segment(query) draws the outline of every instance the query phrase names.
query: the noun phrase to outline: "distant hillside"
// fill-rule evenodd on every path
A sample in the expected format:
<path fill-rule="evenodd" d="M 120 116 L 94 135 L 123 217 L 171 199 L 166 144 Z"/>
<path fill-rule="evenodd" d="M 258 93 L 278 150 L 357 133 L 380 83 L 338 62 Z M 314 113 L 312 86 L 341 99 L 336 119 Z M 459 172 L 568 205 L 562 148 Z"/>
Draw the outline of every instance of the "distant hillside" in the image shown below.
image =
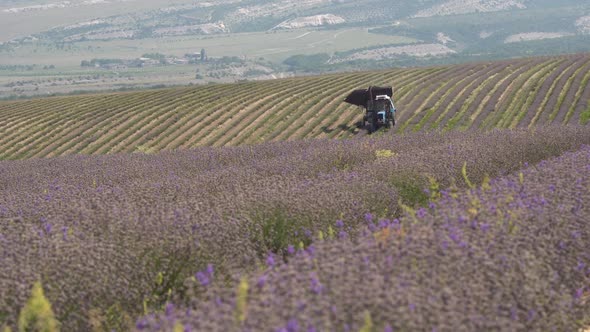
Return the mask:
<path fill-rule="evenodd" d="M 58 97 L 0 103 L 0 159 L 12 159 L 53 156 L 78 153 L 97 154 L 120 152 L 151 152 L 189 148 L 206 145 L 219 146 L 322 137 L 348 137 L 364 132 L 355 126 L 363 114 L 361 110 L 342 101 L 351 90 L 372 85 L 393 85 L 398 114 L 396 132 L 440 129 L 444 130 L 477 128 L 488 129 L 496 127 L 509 128 L 560 123 L 585 124 L 590 118 L 590 54 L 585 54 L 447 66 L 349 73 L 268 81 L 120 93 Z"/>
<path fill-rule="evenodd" d="M 385 36 L 407 37 L 407 44 L 446 46 L 453 52 L 435 53 L 430 55 L 456 54 L 461 58 L 485 61 L 492 59 L 583 52 L 590 51 L 588 21 L 590 5 L 586 0 L 424 0 L 420 1 L 400 0 L 396 1 L 376 0 L 220 0 L 208 1 L 176 0 L 173 5 L 165 0 L 140 1 L 136 0 L 97 0 L 45 1 L 42 5 L 34 0 L 24 0 L 18 4 L 0 0 L 0 53 L 5 53 L 9 64 L 30 64 L 43 62 L 50 58 L 57 62 L 65 56 L 70 58 L 70 65 L 76 64 L 98 50 L 106 57 L 134 57 L 149 51 L 133 41 L 144 40 L 167 46 L 154 51 L 179 56 L 192 49 L 186 45 L 198 45 L 197 50 L 204 46 L 214 55 L 258 57 L 263 56 L 278 64 L 292 55 L 322 53 L 339 56 L 338 52 L 358 53 L 367 47 L 380 48 L 392 46 Z M 299 45 L 294 49 L 289 35 L 279 42 L 260 45 L 253 50 L 245 46 L 235 49 L 226 47 L 228 34 L 261 33 L 258 38 L 268 40 L 268 33 L 284 33 L 290 31 L 301 31 L 300 38 L 305 37 L 304 33 L 320 31 L 334 31 L 332 38 L 325 36 L 321 40 L 309 39 L 307 45 Z M 361 43 L 355 37 L 336 39 L 338 35 L 355 28 L 364 28 L 384 39 L 379 45 Z M 425 62 L 421 53 L 407 52 L 414 64 Z M 388 60 L 406 64 L 409 60 L 401 58 L 394 53 L 387 56 Z M 128 48 L 118 48 L 121 40 L 133 44 Z M 337 49 L 325 47 L 328 42 L 339 44 Z M 357 60 L 342 56 L 341 61 Z M 453 58 L 446 58 L 447 63 L 451 63 Z"/>

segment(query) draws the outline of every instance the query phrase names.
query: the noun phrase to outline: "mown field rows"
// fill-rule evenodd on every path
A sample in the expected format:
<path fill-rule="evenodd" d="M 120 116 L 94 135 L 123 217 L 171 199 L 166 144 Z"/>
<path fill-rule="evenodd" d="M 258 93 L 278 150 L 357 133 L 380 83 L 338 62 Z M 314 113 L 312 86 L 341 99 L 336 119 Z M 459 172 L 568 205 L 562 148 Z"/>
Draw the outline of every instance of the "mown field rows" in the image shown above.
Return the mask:
<path fill-rule="evenodd" d="M 58 97 L 0 103 L 0 159 L 16 159 L 74 154 L 99 154 L 136 151 L 151 152 L 206 146 L 236 145 L 307 138 L 350 137 L 363 131 L 355 125 L 362 118 L 362 110 L 342 102 L 351 90 L 372 85 L 392 85 L 398 110 L 396 131 L 510 128 L 552 124 L 586 124 L 590 119 L 590 54 L 579 54 L 566 56 L 537 58 L 447 66 L 336 74 L 267 81 L 119 93 Z"/>

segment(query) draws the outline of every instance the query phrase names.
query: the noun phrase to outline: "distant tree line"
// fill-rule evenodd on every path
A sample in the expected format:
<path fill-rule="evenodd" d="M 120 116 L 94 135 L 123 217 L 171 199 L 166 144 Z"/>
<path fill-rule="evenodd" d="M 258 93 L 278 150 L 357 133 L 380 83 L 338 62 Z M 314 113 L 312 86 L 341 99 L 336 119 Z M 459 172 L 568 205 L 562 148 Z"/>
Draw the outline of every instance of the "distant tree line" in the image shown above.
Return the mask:
<path fill-rule="evenodd" d="M 143 58 L 147 58 L 155 60 L 164 60 L 166 57 L 167 56 L 161 53 L 146 53 L 141 56 Z"/>
<path fill-rule="evenodd" d="M 35 64 L 31 64 L 33 65 L 0 65 L 0 70 L 10 70 L 14 71 L 18 70 L 23 71 L 29 71 L 33 70 L 38 66 Z"/>

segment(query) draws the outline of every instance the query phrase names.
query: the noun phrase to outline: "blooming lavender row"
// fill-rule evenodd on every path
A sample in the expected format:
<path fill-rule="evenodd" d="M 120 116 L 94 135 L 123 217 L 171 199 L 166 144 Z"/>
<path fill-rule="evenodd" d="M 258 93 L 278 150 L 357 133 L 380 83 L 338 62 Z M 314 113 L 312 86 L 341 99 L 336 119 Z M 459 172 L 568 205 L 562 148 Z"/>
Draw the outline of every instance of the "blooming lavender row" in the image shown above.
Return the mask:
<path fill-rule="evenodd" d="M 195 299 L 207 298 L 208 291 L 203 285 L 231 285 L 236 276 L 255 273 L 260 265 L 266 264 L 270 253 L 277 264 L 300 246 L 313 249 L 320 231 L 327 237 L 346 237 L 341 246 L 356 239 L 365 228 L 365 215 L 370 212 L 373 219 L 393 220 L 403 213 L 401 206 L 425 206 L 432 195 L 422 191 L 435 185 L 441 188 L 469 186 L 463 173 L 474 183 L 481 183 L 487 174 L 492 177 L 515 172 L 527 163 L 533 164 L 590 143 L 590 127 L 550 127 L 530 131 L 522 130 L 481 132 L 426 133 L 345 140 L 312 140 L 227 148 L 207 148 L 150 155 L 71 156 L 63 158 L 0 162 L 0 326 L 7 324 L 13 327 L 34 283 L 41 280 L 45 294 L 64 330 L 86 330 L 98 326 L 105 329 L 124 329 L 135 324 L 135 317 L 143 313 L 163 310 L 167 302 L 188 307 Z M 322 276 L 316 287 L 320 290 L 326 282 Z M 355 309 L 350 316 L 365 315 Z M 373 320 L 377 321 L 377 312 L 371 312 Z M 417 217 L 426 213 L 419 209 Z"/>
<path fill-rule="evenodd" d="M 232 331 L 575 331 L 590 323 L 590 204 L 590 146 L 524 169 L 521 173 L 496 179 L 478 188 L 462 191 L 442 190 L 440 199 L 425 208 L 409 212 L 399 219 L 377 219 L 371 214 L 365 215 L 366 233 L 355 242 L 343 232 L 333 239 L 318 240 L 306 249 L 293 252 L 286 263 L 279 262 L 270 255 L 265 269 L 240 282 L 233 290 L 211 286 L 199 280 L 207 292 L 188 306 L 168 305 L 163 314 L 145 316 L 136 323 L 139 330 Z M 336 222 L 334 228 L 342 230 L 344 224 Z"/>

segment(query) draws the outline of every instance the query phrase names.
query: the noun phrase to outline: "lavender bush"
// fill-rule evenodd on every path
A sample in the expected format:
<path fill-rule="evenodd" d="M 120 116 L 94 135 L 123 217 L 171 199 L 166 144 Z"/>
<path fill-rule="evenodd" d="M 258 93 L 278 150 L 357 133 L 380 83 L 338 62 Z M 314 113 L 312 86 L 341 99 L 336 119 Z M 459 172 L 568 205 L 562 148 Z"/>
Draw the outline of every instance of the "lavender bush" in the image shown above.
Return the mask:
<path fill-rule="evenodd" d="M 179 327 L 184 331 L 496 331 L 574 331 L 590 323 L 590 241 L 590 227 L 588 223 L 590 192 L 590 145 L 580 150 L 524 169 L 521 173 L 497 179 L 480 187 L 456 194 L 443 189 L 441 199 L 398 219 L 376 219 L 367 214 L 365 234 L 355 241 L 350 238 L 338 222 L 333 226 L 341 231 L 337 238 L 316 241 L 306 249 L 294 251 L 285 264 L 267 258 L 267 267 L 240 283 L 249 285 L 247 291 L 204 285 L 207 295 L 196 298 L 192 306 L 178 308 L 170 303 L 163 314 L 145 316 L 136 323 L 139 330 L 172 330 Z"/>
<path fill-rule="evenodd" d="M 462 283 L 472 279 L 474 286 L 486 287 L 474 264 L 470 270 L 463 252 L 450 246 L 447 258 L 431 257 L 431 272 L 419 258 L 433 251 L 431 234 L 441 217 L 432 215 L 430 199 L 438 197 L 437 187 L 453 196 L 474 183 L 516 172 L 523 167 L 590 144 L 590 127 L 548 127 L 533 131 L 521 130 L 481 132 L 425 133 L 344 140 L 311 140 L 226 148 L 208 148 L 148 155 L 71 156 L 60 158 L 0 162 L 0 325 L 16 326 L 19 312 L 26 302 L 33 284 L 39 280 L 63 330 L 125 330 L 134 328 L 138 316 L 166 311 L 188 326 L 200 315 L 215 312 L 218 318 L 236 314 L 232 294 L 241 275 L 273 280 L 275 274 L 286 269 L 295 275 L 294 280 L 285 277 L 285 289 L 296 293 L 303 284 L 323 294 L 341 279 L 326 280 L 331 264 L 311 270 L 299 250 L 315 251 L 320 255 L 341 251 L 344 260 L 351 250 L 369 258 L 368 272 L 384 264 L 377 245 L 362 238 L 369 220 L 372 228 L 386 226 L 415 209 L 416 218 L 431 220 L 421 226 L 406 226 L 408 217 L 403 218 L 395 232 L 414 232 L 409 247 L 398 246 L 417 260 L 401 264 L 409 287 L 419 287 L 423 281 L 412 274 L 421 269 L 424 278 L 436 279 L 428 287 L 449 281 L 448 290 L 455 290 L 453 273 L 466 270 Z M 267 304 L 296 317 L 301 331 L 308 322 L 318 329 L 354 327 L 366 321 L 385 329 L 380 303 L 355 295 L 361 281 L 371 286 L 373 272 L 359 280 L 361 271 L 352 273 L 342 287 L 338 318 L 326 319 L 324 310 L 308 321 L 292 310 L 299 300 L 277 295 L 286 305 Z M 247 314 L 238 329 L 281 326 L 289 322 L 282 313 L 266 322 L 261 316 L 267 305 L 252 298 L 259 280 L 248 279 Z M 482 302 L 484 296 L 466 292 L 448 307 L 459 326 L 461 305 L 483 316 L 492 309 L 470 308 L 463 301 Z M 490 249 L 496 260 L 486 257 L 481 248 L 475 252 L 484 265 L 494 263 L 503 252 L 514 265 L 514 252 Z M 403 319 L 388 322 L 393 328 L 426 328 L 437 325 Z M 385 281 L 372 291 L 360 288 L 367 295 L 393 292 Z M 545 311 L 535 308 L 539 315 L 531 327 L 545 326 Z M 213 329 L 226 327 L 213 318 L 202 322 Z M 416 297 L 411 304 L 419 308 L 429 299 Z M 178 313 L 189 308 L 196 313 L 184 317 Z M 540 296 L 541 304 L 556 300 Z M 562 310 L 563 317 L 572 318 L 570 311 Z M 510 283 L 503 292 L 515 291 Z M 393 257 L 397 251 L 382 249 Z M 361 265 L 344 264 L 353 270 Z M 506 320 L 506 326 L 515 326 L 512 320 Z M 528 231 L 521 225 L 517 234 Z M 218 296 L 223 305 L 217 308 Z M 258 271 L 270 267 L 263 275 Z"/>

